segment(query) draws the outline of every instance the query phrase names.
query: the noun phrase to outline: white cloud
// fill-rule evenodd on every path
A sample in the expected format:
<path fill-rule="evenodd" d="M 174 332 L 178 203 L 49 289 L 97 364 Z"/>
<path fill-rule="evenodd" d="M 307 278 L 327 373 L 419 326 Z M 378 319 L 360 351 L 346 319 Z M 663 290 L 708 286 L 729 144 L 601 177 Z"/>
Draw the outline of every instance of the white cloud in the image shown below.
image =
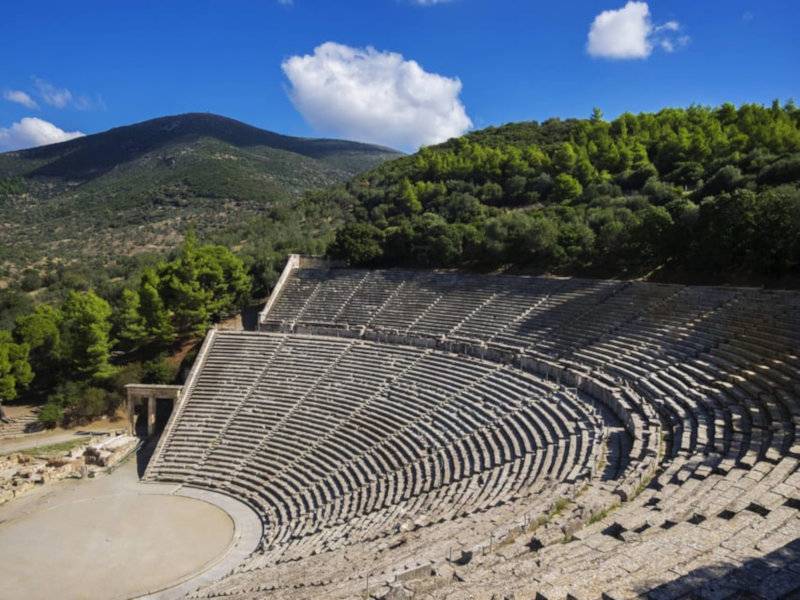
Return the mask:
<path fill-rule="evenodd" d="M 26 117 L 6 128 L 0 127 L 0 151 L 5 151 L 21 149 L 62 142 L 86 135 L 79 131 L 67 132 L 47 121 L 34 117 Z"/>
<path fill-rule="evenodd" d="M 30 95 L 23 91 L 19 90 L 6 90 L 3 95 L 4 99 L 21 105 L 30 109 L 37 109 L 38 105 Z"/>
<path fill-rule="evenodd" d="M 48 82 L 34 76 L 33 80 L 39 94 L 43 101 L 48 104 L 57 108 L 64 108 L 72 101 L 73 97 L 71 91 L 65 88 L 59 88 Z"/>
<path fill-rule="evenodd" d="M 355 48 L 331 42 L 318 46 L 312 55 L 292 56 L 283 62 L 282 68 L 291 83 L 290 96 L 295 106 L 308 122 L 319 131 L 358 140 L 404 148 L 415 148 L 421 145 L 436 143 L 464 133 L 472 124 L 459 97 L 462 87 L 461 80 L 427 72 L 415 61 L 406 59 L 399 53 L 379 51 L 371 47 Z"/>
<path fill-rule="evenodd" d="M 655 47 L 659 47 L 668 52 L 672 52 L 678 47 L 686 45 L 689 41 L 688 36 L 674 36 L 681 28 L 679 23 L 673 20 L 660 25 L 654 25 L 650 17 L 649 7 L 647 2 L 631 0 L 624 7 L 614 10 L 606 10 L 597 15 L 591 25 L 588 36 L 587 51 L 591 56 L 614 59 L 643 59 L 649 57 Z"/>
<path fill-rule="evenodd" d="M 93 99 L 88 96 L 79 94 L 75 94 L 67 88 L 60 88 L 45 80 L 37 77 L 32 77 L 34 85 L 40 98 L 47 104 L 60 109 L 69 106 L 78 110 L 84 110 L 105 109 L 106 105 L 100 95 Z"/>

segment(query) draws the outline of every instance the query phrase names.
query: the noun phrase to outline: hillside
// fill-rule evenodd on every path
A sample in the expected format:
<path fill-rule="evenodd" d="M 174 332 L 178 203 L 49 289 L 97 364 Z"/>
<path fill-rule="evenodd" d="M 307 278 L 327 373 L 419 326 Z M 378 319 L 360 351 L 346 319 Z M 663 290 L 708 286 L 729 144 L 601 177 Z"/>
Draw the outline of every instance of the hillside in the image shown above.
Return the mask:
<path fill-rule="evenodd" d="M 668 280 L 796 285 L 800 272 L 800 112 L 792 102 L 782 107 L 776 102 L 770 107 L 754 105 L 666 109 L 654 114 L 625 114 L 609 123 L 598 110 L 591 118 L 518 123 L 482 130 L 383 165 L 355 179 L 336 192 L 354 206 L 349 224 L 339 232 L 331 253 L 354 264 L 459 267 Z"/>
<path fill-rule="evenodd" d="M 223 230 L 269 210 L 291 207 L 305 191 L 340 182 L 400 154 L 390 149 L 347 141 L 290 137 L 262 130 L 228 118 L 210 114 L 189 114 L 160 118 L 53 145 L 0 154 L 0 226 L 4 242 L 0 256 L 6 276 L 12 278 L 32 264 L 45 271 L 44 258 L 60 263 L 110 265 L 123 256 L 147 250 L 158 251 L 174 247 L 187 227 L 192 224 L 201 235 Z"/>

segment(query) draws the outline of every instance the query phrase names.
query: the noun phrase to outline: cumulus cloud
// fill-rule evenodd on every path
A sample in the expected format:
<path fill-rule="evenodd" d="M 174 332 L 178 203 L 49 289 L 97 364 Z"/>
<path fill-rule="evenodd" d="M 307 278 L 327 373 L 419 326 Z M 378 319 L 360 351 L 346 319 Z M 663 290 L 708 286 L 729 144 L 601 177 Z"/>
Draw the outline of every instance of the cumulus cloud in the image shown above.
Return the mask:
<path fill-rule="evenodd" d="M 355 48 L 331 42 L 318 46 L 312 55 L 293 56 L 283 61 L 282 68 L 290 82 L 289 94 L 296 108 L 311 125 L 319 131 L 354 139 L 408 149 L 439 142 L 464 133 L 472 124 L 459 97 L 462 87 L 460 80 L 425 71 L 416 61 L 406 59 L 399 53 L 379 51 L 371 47 Z"/>
<path fill-rule="evenodd" d="M 37 109 L 38 105 L 30 95 L 23 91 L 19 90 L 6 90 L 3 95 L 4 99 L 21 105 L 30 109 Z"/>
<path fill-rule="evenodd" d="M 654 25 L 650 16 L 649 6 L 646 2 L 631 0 L 624 7 L 614 10 L 606 10 L 597 15 L 591 25 L 588 36 L 587 51 L 591 56 L 614 59 L 643 59 L 649 57 L 655 47 L 659 47 L 668 52 L 687 44 L 690 39 L 686 35 L 678 36 L 681 26 L 677 21 L 669 21 L 661 25 Z"/>
<path fill-rule="evenodd" d="M 15 150 L 62 142 L 86 135 L 79 131 L 68 132 L 63 130 L 51 123 L 42 119 L 34 117 L 26 117 L 6 128 L 0 127 L 0 151 Z"/>

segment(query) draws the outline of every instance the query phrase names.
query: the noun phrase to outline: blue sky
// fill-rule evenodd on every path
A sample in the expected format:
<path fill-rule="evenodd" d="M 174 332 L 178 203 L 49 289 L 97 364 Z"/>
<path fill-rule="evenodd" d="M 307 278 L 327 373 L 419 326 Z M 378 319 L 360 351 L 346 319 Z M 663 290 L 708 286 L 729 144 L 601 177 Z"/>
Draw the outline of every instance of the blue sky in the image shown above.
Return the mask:
<path fill-rule="evenodd" d="M 192 111 L 211 111 L 285 134 L 350 137 L 411 149 L 466 130 L 513 121 L 589 115 L 595 105 L 608 116 L 675 106 L 799 99 L 800 8 L 794 1 L 754 0 L 665 0 L 625 4 L 623 0 L 542 2 L 523 0 L 455 0 L 419 5 L 420 0 L 295 0 L 291 3 L 274 0 L 193 2 L 7 2 L 0 11 L 0 148 L 54 141 L 63 133 L 91 133 L 153 117 Z"/>

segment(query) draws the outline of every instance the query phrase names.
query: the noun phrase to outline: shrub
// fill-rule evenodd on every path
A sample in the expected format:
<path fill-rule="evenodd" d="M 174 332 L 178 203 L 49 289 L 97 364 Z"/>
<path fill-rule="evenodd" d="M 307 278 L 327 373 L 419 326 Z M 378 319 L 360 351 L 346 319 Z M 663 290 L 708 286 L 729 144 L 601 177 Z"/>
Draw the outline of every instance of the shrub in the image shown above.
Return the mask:
<path fill-rule="evenodd" d="M 142 383 L 159 384 L 168 384 L 173 382 L 175 378 L 177 369 L 166 359 L 165 355 L 161 354 L 151 359 L 142 363 Z"/>
<path fill-rule="evenodd" d="M 34 269 L 26 269 L 23 273 L 20 282 L 20 287 L 23 291 L 28 292 L 36 290 L 42 287 L 43 283 L 42 277 L 38 271 Z"/>
<path fill-rule="evenodd" d="M 557 200 L 562 201 L 568 201 L 577 198 L 583 193 L 583 189 L 580 183 L 575 178 L 570 175 L 565 173 L 561 173 L 555 177 L 553 192 Z"/>
<path fill-rule="evenodd" d="M 740 185 L 742 181 L 742 174 L 738 167 L 731 165 L 726 165 L 717 170 L 697 193 L 697 198 L 702 198 L 706 196 L 715 195 L 725 192 L 730 192 Z"/>
<path fill-rule="evenodd" d="M 125 385 L 133 383 L 139 383 L 143 381 L 143 368 L 141 363 L 137 362 L 132 362 L 121 366 L 109 383 L 115 391 L 121 394 L 125 394 Z"/>
<path fill-rule="evenodd" d="M 53 428 L 63 419 L 63 409 L 58 404 L 47 402 L 41 409 L 38 416 L 38 421 L 48 428 Z"/>
<path fill-rule="evenodd" d="M 119 394 L 112 393 L 105 389 L 92 386 L 84 382 L 68 382 L 59 386 L 48 398 L 46 406 L 54 406 L 62 412 L 61 421 L 65 424 L 76 422 L 84 422 L 112 412 L 118 404 L 120 399 Z"/>
<path fill-rule="evenodd" d="M 796 181 L 800 181 L 800 154 L 796 154 L 789 157 L 781 159 L 763 168 L 758 175 L 758 182 L 761 184 L 778 184 Z"/>
<path fill-rule="evenodd" d="M 336 239 L 330 250 L 331 254 L 336 258 L 348 259 L 356 265 L 370 265 L 375 264 L 381 259 L 383 252 L 381 246 L 383 242 L 383 233 L 378 228 L 366 223 L 355 223 L 346 226 L 337 232 Z"/>

